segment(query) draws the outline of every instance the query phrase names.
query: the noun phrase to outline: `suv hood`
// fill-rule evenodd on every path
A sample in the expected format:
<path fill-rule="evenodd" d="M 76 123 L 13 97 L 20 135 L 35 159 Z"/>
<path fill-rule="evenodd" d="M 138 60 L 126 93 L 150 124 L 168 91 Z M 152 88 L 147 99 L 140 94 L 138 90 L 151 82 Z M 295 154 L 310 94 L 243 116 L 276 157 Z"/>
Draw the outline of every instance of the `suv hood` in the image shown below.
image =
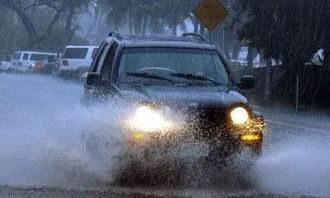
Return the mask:
<path fill-rule="evenodd" d="M 242 103 L 247 104 L 247 99 L 241 94 L 237 91 L 223 86 L 177 86 L 136 86 L 132 87 L 127 87 L 118 89 L 120 95 L 122 99 L 134 102 L 138 101 L 141 102 L 152 102 L 170 105 L 171 106 L 191 106 L 209 108 L 224 108 L 235 104 Z"/>

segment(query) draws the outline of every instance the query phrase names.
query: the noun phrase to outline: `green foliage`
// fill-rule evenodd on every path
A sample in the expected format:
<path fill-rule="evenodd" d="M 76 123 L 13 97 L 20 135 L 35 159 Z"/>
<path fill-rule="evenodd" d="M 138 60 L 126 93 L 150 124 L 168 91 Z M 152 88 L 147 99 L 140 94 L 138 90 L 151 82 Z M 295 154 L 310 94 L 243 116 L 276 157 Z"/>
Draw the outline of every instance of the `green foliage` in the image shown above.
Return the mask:
<path fill-rule="evenodd" d="M 295 94 L 296 75 L 299 75 L 303 80 L 301 84 L 300 96 L 306 101 L 313 103 L 317 97 L 322 98 L 329 92 L 330 78 L 330 33 L 328 30 L 330 23 L 330 5 L 328 1 L 322 0 L 237 0 L 235 6 L 237 17 L 235 22 L 238 27 L 238 31 L 241 41 L 252 47 L 256 48 L 263 52 L 265 58 L 269 59 L 274 58 L 282 62 L 281 70 L 285 73 L 278 81 L 273 83 L 274 96 L 291 100 Z M 324 50 L 324 57 L 323 66 L 317 66 L 317 70 L 313 71 L 313 66 L 306 66 L 306 62 L 309 62 L 314 53 L 321 48 Z"/>
<path fill-rule="evenodd" d="M 3 48 L 8 50 L 0 53 L 5 54 L 18 49 L 51 50 L 57 50 L 63 47 L 67 44 L 72 43 L 73 39 L 77 40 L 75 33 L 78 28 L 77 17 L 82 11 L 87 11 L 93 0 L 27 0 L 23 1 L 17 0 L 0 0 L 1 9 L 5 11 L 0 14 L 5 20 L 0 23 L 1 32 L 6 35 L 7 34 L 14 37 L 8 43 L 4 43 Z M 87 43 L 84 41 L 78 41 L 81 43 Z"/>
<path fill-rule="evenodd" d="M 18 49 L 22 44 L 26 44 L 26 41 L 27 37 L 24 33 L 24 29 L 18 21 L 14 14 L 2 6 L 0 4 L 0 19 L 1 17 L 0 24 L 0 58 L 3 59 L 7 55 L 12 54 L 12 52 Z"/>
<path fill-rule="evenodd" d="M 292 0 L 288 1 L 278 0 L 243 0 L 238 2 L 235 6 L 236 12 L 240 14 L 243 19 L 240 23 L 241 27 L 238 32 L 241 40 L 250 46 L 261 50 L 266 58 L 273 58 L 280 59 L 290 68 L 295 71 L 312 57 L 313 54 L 319 49 L 328 47 L 326 39 L 330 37 L 327 29 L 330 19 L 329 4 L 323 0 Z"/>
<path fill-rule="evenodd" d="M 174 0 L 170 1 L 166 0 L 111 0 L 107 1 L 103 0 L 98 1 L 106 6 L 103 8 L 108 10 L 108 23 L 113 26 L 113 29 L 120 30 L 118 29 L 128 30 L 130 34 L 146 34 L 147 30 L 153 33 L 161 33 L 165 31 L 166 26 L 172 29 L 172 34 L 175 35 L 178 26 L 185 28 L 185 24 L 184 21 L 189 18 L 190 14 L 199 1 L 197 0 L 190 1 Z"/>

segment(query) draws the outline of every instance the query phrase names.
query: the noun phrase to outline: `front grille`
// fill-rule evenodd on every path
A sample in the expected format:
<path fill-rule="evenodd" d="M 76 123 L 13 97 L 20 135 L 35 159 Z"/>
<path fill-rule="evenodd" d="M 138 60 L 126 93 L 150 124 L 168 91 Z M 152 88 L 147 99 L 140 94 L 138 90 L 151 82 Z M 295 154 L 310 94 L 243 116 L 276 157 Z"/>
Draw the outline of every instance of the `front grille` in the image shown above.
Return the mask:
<path fill-rule="evenodd" d="M 195 134 L 197 138 L 212 138 L 220 133 L 225 133 L 225 129 L 227 125 L 226 120 L 226 114 L 224 110 L 214 109 L 203 109 L 200 108 L 196 109 L 191 109 L 189 113 L 189 123 L 191 123 L 191 127 Z"/>

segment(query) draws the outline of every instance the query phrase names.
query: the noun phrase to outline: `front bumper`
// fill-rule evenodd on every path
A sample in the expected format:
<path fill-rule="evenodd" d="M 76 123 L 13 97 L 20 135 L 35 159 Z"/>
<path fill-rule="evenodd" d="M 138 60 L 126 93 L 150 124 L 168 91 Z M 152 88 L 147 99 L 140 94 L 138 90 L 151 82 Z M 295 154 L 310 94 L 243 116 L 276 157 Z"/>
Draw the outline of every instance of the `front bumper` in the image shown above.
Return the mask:
<path fill-rule="evenodd" d="M 211 150 L 216 150 L 223 153 L 228 154 L 234 153 L 246 148 L 252 149 L 255 153 L 260 153 L 262 146 L 263 136 L 265 132 L 265 126 L 263 116 L 254 116 L 250 121 L 245 124 L 240 126 L 236 126 L 232 124 L 224 124 L 209 131 L 203 127 L 203 130 L 196 130 L 196 127 L 187 127 L 186 129 L 182 129 L 171 131 L 165 133 L 159 132 L 149 133 L 145 133 L 137 131 L 129 131 L 127 134 L 127 139 L 132 146 L 136 146 L 144 148 L 166 148 L 175 147 L 186 144 L 193 145 L 193 144 L 200 145 L 200 143 L 207 144 Z"/>

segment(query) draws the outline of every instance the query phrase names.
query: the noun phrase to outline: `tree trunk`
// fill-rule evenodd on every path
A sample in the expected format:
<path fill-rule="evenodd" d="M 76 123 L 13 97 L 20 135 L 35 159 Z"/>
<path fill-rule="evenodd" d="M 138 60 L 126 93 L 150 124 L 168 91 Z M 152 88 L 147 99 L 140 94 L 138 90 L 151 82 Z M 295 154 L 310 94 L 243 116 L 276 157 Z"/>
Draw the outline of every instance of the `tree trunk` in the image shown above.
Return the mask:
<path fill-rule="evenodd" d="M 133 18 L 130 14 L 128 18 L 129 24 L 128 22 L 129 26 L 129 34 L 132 35 L 133 33 Z"/>
<path fill-rule="evenodd" d="M 142 35 L 145 35 L 147 30 L 148 22 L 148 16 L 144 16 L 143 18 L 142 29 Z"/>
<path fill-rule="evenodd" d="M 248 47 L 248 51 L 247 60 L 248 66 L 249 68 L 253 68 L 253 62 L 257 55 L 257 51 L 254 49 L 250 47 Z"/>
<path fill-rule="evenodd" d="M 172 27 L 172 34 L 173 36 L 177 36 L 177 24 L 173 24 Z"/>
<path fill-rule="evenodd" d="M 203 35 L 205 34 L 205 26 L 201 24 L 200 25 L 200 34 Z"/>
<path fill-rule="evenodd" d="M 73 36 L 75 32 L 75 29 L 72 28 L 73 24 L 73 21 L 75 13 L 75 9 L 72 5 L 69 9 L 69 13 L 66 20 L 66 25 L 65 27 L 67 39 L 67 43 L 69 43 L 72 39 Z"/>
<path fill-rule="evenodd" d="M 265 104 L 269 104 L 271 100 L 271 96 L 272 92 L 271 93 L 272 85 L 271 87 L 272 83 L 272 64 L 271 59 L 268 59 L 266 65 L 265 82 L 264 96 L 264 100 Z"/>
<path fill-rule="evenodd" d="M 38 35 L 37 33 L 34 25 L 30 19 L 25 13 L 23 10 L 15 9 L 14 11 L 17 13 L 20 18 L 25 29 L 29 38 L 28 46 L 26 47 L 32 47 L 34 43 L 38 40 Z"/>
<path fill-rule="evenodd" d="M 241 45 L 238 43 L 236 44 L 234 44 L 233 47 L 232 51 L 232 55 L 231 59 L 237 59 L 241 49 Z"/>
<path fill-rule="evenodd" d="M 95 11 L 93 20 L 92 21 L 89 25 L 86 32 L 85 37 L 85 38 L 89 39 L 94 31 L 95 31 L 97 25 L 96 25 L 97 23 L 100 19 L 102 15 L 99 11 Z"/>
<path fill-rule="evenodd" d="M 194 18 L 194 33 L 198 33 L 198 28 L 199 24 L 198 23 L 198 19 L 196 18 Z"/>

